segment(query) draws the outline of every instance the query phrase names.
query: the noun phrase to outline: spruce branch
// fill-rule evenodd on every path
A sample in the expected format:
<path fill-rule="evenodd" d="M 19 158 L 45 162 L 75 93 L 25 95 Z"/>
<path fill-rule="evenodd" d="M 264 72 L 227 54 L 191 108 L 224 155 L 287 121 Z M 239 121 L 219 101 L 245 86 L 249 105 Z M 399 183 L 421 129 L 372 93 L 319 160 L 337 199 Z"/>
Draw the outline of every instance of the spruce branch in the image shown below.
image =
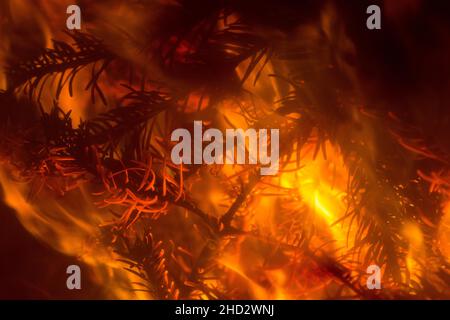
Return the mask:
<path fill-rule="evenodd" d="M 31 99 L 34 95 L 36 99 L 39 102 L 46 83 L 52 77 L 57 77 L 57 85 L 55 99 L 59 97 L 63 88 L 67 86 L 71 97 L 73 94 L 73 83 L 76 76 L 81 70 L 91 65 L 91 78 L 86 86 L 86 90 L 90 90 L 93 102 L 95 102 L 95 96 L 97 93 L 105 104 L 107 104 L 104 95 L 98 84 L 99 77 L 105 71 L 109 64 L 116 56 L 106 48 L 102 42 L 94 36 L 76 31 L 72 32 L 66 32 L 74 42 L 73 46 L 67 43 L 62 41 L 53 40 L 53 48 L 47 48 L 41 55 L 30 61 L 22 61 L 9 66 L 7 70 L 8 84 L 8 90 L 14 90 L 21 88 Z M 99 67 L 95 66 L 99 62 Z"/>

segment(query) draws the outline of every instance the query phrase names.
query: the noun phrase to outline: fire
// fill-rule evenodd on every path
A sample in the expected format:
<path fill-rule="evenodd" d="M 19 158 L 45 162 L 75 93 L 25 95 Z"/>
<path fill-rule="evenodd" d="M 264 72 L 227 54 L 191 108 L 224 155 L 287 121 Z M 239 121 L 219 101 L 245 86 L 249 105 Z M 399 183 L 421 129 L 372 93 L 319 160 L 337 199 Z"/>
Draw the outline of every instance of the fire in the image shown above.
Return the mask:
<path fill-rule="evenodd" d="M 450 215 L 448 158 L 439 148 L 423 147 L 425 139 L 403 137 L 416 129 L 413 125 L 400 126 L 403 119 L 372 97 L 357 71 L 358 44 L 353 42 L 338 9 L 329 2 L 314 18 L 289 29 L 282 23 L 247 16 L 246 10 L 218 9 L 207 16 L 185 18 L 183 3 L 174 1 L 92 4 L 82 31 L 71 36 L 59 30 L 64 19 L 58 15 L 70 1 L 38 1 L 42 8 L 23 0 L 9 0 L 12 27 L 37 34 L 32 44 L 6 29 L 1 30 L 0 65 L 13 67 L 0 71 L 0 96 L 7 119 L 0 126 L 1 184 L 5 192 L 4 200 L 30 234 L 55 250 L 87 264 L 98 285 L 106 289 L 103 298 L 120 299 L 291 299 L 427 297 L 434 292 L 448 292 L 438 275 L 445 274 L 450 253 Z M 260 175 L 261 163 L 196 161 L 184 164 L 171 159 L 171 133 L 180 128 L 189 135 L 197 123 L 224 132 L 228 129 L 255 129 L 255 136 L 268 129 L 279 129 L 278 170 L 275 175 Z M 383 278 L 382 291 L 372 292 L 365 286 L 366 268 L 373 263 L 381 267 Z M 24 123 L 8 109 L 13 104 L 32 110 Z M 36 55 L 46 47 L 48 55 L 42 60 L 26 60 L 27 50 Z M 18 42 L 28 49 L 15 57 L 11 47 Z M 389 16 L 398 12 L 390 2 Z M 250 141 L 243 142 L 249 156 Z M 200 141 L 198 150 L 207 145 Z"/>
<path fill-rule="evenodd" d="M 38 239 L 46 243 L 58 251 L 67 255 L 75 257 L 91 266 L 98 284 L 106 287 L 113 286 L 105 298 L 114 299 L 145 299 L 149 296 L 142 292 L 134 292 L 129 289 L 138 278 L 123 270 L 123 266 L 111 252 L 97 243 L 96 238 L 100 221 L 95 221 L 99 218 L 98 210 L 90 205 L 92 201 L 86 191 L 82 189 L 78 192 L 73 192 L 62 199 L 56 199 L 51 195 L 40 194 L 39 201 L 31 200 L 25 196 L 30 193 L 26 184 L 13 181 L 3 169 L 0 175 L 0 182 L 6 192 L 4 202 L 16 211 L 21 222 L 26 229 Z"/>
<path fill-rule="evenodd" d="M 404 233 L 409 242 L 409 249 L 407 259 L 407 267 L 410 274 L 410 279 L 417 282 L 419 281 L 422 274 L 422 264 L 425 258 L 426 258 L 423 246 L 423 235 L 419 227 L 415 224 L 409 223 L 404 228 Z"/>
<path fill-rule="evenodd" d="M 447 261 L 450 261 L 450 206 L 450 200 L 447 200 L 445 204 L 444 205 L 444 211 L 443 209 L 444 214 L 443 219 L 439 228 L 438 234 L 438 242 L 440 250 L 442 250 L 443 256 L 446 257 Z"/>
<path fill-rule="evenodd" d="M 325 224 L 333 236 L 333 241 L 336 241 L 337 246 L 347 247 L 346 240 L 347 236 L 344 230 L 338 222 L 344 215 L 347 209 L 346 198 L 346 189 L 348 184 L 349 174 L 341 154 L 338 149 L 327 143 L 327 157 L 326 159 L 319 155 L 314 159 L 311 148 L 304 148 L 310 151 L 301 157 L 301 168 L 291 172 L 283 173 L 280 178 L 280 186 L 297 190 L 301 198 L 308 206 Z"/>

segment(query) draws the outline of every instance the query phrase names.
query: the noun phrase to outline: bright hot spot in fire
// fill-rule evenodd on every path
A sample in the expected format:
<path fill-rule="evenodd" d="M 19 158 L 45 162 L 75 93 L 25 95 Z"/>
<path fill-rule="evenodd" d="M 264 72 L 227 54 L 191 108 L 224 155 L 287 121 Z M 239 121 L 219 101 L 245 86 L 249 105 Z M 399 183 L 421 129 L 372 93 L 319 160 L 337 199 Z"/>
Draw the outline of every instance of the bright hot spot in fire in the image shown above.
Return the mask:
<path fill-rule="evenodd" d="M 2 208 L 8 208 L 31 236 L 60 254 L 58 259 L 69 257 L 79 261 L 90 282 L 81 286 L 80 295 L 89 292 L 96 298 L 129 299 L 435 299 L 450 298 L 450 209 L 449 80 L 450 26 L 445 3 L 419 0 L 384 0 L 368 11 L 372 1 L 345 2 L 335 1 L 183 1 L 78 1 L 75 8 L 69 0 L 7 0 L 0 3 L 0 181 L 3 189 Z M 237 145 L 239 150 L 226 147 L 226 130 L 255 134 Z M 174 131 L 193 138 L 175 150 L 188 161 L 173 161 Z M 36 291 L 52 294 L 55 287 L 66 285 L 49 274 Z M 367 285 L 372 265 L 379 266 L 382 289 L 373 290 Z M 206 132 L 218 132 L 213 149 L 195 132 L 196 125 Z M 273 148 L 268 162 L 247 160 L 246 155 L 266 155 Z M 13 262 L 26 253 L 15 251 L 7 260 Z M 217 150 L 239 161 L 227 162 Z M 276 169 L 261 175 L 264 164 Z M 209 158 L 195 152 L 209 149 Z M 274 132 L 263 140 L 260 133 Z M 56 271 L 66 277 L 66 267 Z M 249 149 L 257 144 L 259 153 Z"/>

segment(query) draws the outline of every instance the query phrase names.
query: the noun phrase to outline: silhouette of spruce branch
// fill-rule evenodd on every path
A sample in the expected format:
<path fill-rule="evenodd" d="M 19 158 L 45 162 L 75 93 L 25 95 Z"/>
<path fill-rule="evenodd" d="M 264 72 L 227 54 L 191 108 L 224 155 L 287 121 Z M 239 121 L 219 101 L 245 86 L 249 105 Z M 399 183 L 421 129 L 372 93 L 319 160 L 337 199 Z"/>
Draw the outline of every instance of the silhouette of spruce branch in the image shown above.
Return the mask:
<path fill-rule="evenodd" d="M 128 227 L 143 213 L 156 216 L 164 211 L 168 203 L 173 203 L 190 211 L 201 218 L 206 225 L 218 224 L 183 195 L 182 171 L 165 161 L 163 154 L 149 149 L 119 157 L 112 148 L 122 137 L 138 127 L 140 123 L 145 123 L 161 112 L 172 108 L 170 100 L 166 95 L 155 92 L 132 91 L 122 99 L 122 105 L 89 121 L 81 122 L 79 128 L 73 128 L 70 113 L 66 113 L 56 105 L 49 113 L 41 110 L 42 114 L 28 130 L 22 132 L 18 131 L 19 126 L 7 126 L 6 134 L 2 136 L 3 150 L 11 150 L 10 154 L 6 155 L 19 170 L 22 177 L 31 181 L 38 181 L 38 187 L 32 194 L 36 194 L 45 185 L 55 190 L 50 183 L 59 176 L 58 193 L 62 194 L 76 186 L 78 180 L 84 181 L 93 179 L 102 182 L 104 186 L 105 204 L 127 205 L 120 222 L 123 227 Z M 67 181 L 71 182 L 68 189 Z"/>
<path fill-rule="evenodd" d="M 73 94 L 73 83 L 76 76 L 80 71 L 90 65 L 92 65 L 90 81 L 86 84 L 86 89 L 91 91 L 92 100 L 95 101 L 95 94 L 98 94 L 104 103 L 107 104 L 104 95 L 98 84 L 98 80 L 100 76 L 106 69 L 115 56 L 112 52 L 110 52 L 100 40 L 93 36 L 76 31 L 72 32 L 66 32 L 75 43 L 72 45 L 62 41 L 53 40 L 53 48 L 46 48 L 41 55 L 29 61 L 23 61 L 9 66 L 7 70 L 8 82 L 9 90 L 15 90 L 21 88 L 31 99 L 34 95 L 39 102 L 46 83 L 51 77 L 57 77 L 57 83 L 55 99 L 59 97 L 63 88 L 67 86 L 71 97 Z M 97 68 L 97 63 L 100 63 Z"/>
<path fill-rule="evenodd" d="M 174 280 L 171 280 L 169 270 L 167 269 L 165 253 L 161 241 L 155 242 L 150 231 L 145 231 L 142 237 L 138 235 L 133 241 L 127 237 L 121 236 L 118 242 L 115 246 L 115 251 L 124 258 L 119 260 L 128 265 L 125 269 L 141 278 L 144 282 L 134 283 L 140 288 L 133 291 L 145 291 L 149 293 L 156 299 L 178 299 L 180 292 Z"/>

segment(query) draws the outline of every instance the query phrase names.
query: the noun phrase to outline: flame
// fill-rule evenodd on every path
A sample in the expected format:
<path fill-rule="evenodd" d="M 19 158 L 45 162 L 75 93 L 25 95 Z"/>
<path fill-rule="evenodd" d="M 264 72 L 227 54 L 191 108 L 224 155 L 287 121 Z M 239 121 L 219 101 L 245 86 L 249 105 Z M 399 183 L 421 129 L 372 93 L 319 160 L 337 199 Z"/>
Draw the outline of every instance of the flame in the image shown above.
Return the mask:
<path fill-rule="evenodd" d="M 96 242 L 99 230 L 98 226 L 102 223 L 98 208 L 92 206 L 93 200 L 89 192 L 84 186 L 66 193 L 63 198 L 57 198 L 49 192 L 40 192 L 37 199 L 31 199 L 26 195 L 30 194 L 29 184 L 18 182 L 11 178 L 9 165 L 3 164 L 0 173 L 0 182 L 5 192 L 4 200 L 6 204 L 15 210 L 22 225 L 35 237 L 63 254 L 75 257 L 87 265 L 91 270 L 94 280 L 105 289 L 105 298 L 114 299 L 149 299 L 148 293 L 140 292 L 134 292 L 130 290 L 132 283 L 140 280 L 135 275 L 123 270 L 123 263 L 118 262 L 117 257 L 107 248 Z M 67 39 L 61 31 L 65 23 L 65 13 L 67 5 L 72 1 L 41 1 L 34 3 L 24 0 L 8 0 L 9 4 L 9 12 L 1 13 L 10 16 L 13 26 L 24 29 L 24 34 L 34 34 L 36 39 L 43 39 L 39 45 L 40 47 L 52 48 L 52 38 Z M 81 70 L 72 85 L 77 96 L 70 96 L 67 86 L 62 90 L 59 101 L 62 108 L 67 112 L 71 109 L 75 126 L 81 118 L 87 118 L 87 110 L 90 100 L 89 93 L 84 90 L 85 84 L 90 75 L 88 70 Z M 5 29 L 1 29 L 2 41 L 0 49 L 0 63 L 3 67 L 11 57 L 10 43 L 13 35 Z M 42 106 L 53 107 L 53 98 L 56 91 L 57 81 L 47 81 L 41 99 Z M 0 77 L 0 89 L 7 89 L 6 77 L 3 68 Z M 40 50 L 35 47 L 30 47 L 30 50 Z M 38 5 L 43 10 L 37 10 Z M 58 16 L 62 19 L 53 19 Z"/>
<path fill-rule="evenodd" d="M 326 158 L 321 155 L 314 157 L 315 142 L 313 138 L 307 145 L 303 145 L 299 169 L 293 161 L 283 168 L 278 176 L 268 183 L 273 186 L 268 193 L 286 193 L 298 199 L 295 205 L 305 204 L 313 214 L 312 221 L 315 227 L 329 234 L 328 243 L 334 243 L 335 254 L 342 254 L 353 244 L 347 242 L 347 234 L 353 235 L 355 231 L 340 223 L 335 223 L 346 214 L 347 206 L 346 199 L 349 173 L 340 150 L 330 143 L 326 143 Z M 292 265 L 281 262 L 286 257 L 276 255 L 277 249 L 272 247 L 264 241 L 243 239 L 237 246 L 222 256 L 217 262 L 241 279 L 234 286 L 244 286 L 249 288 L 251 299 L 297 299 L 300 292 L 295 288 L 296 278 L 291 271 Z M 293 88 L 272 76 L 274 72 L 273 61 L 264 56 L 254 68 L 261 71 L 256 82 L 255 71 L 244 83 L 244 89 L 258 93 L 249 102 L 245 99 L 239 102 L 244 109 L 252 109 L 252 104 L 256 104 L 258 111 L 264 113 L 269 113 L 274 110 L 276 101 Z M 276 197 L 257 196 L 250 206 L 253 214 L 245 218 L 245 227 L 256 226 L 262 234 L 276 235 L 280 233 L 279 228 L 284 221 L 280 211 L 280 203 Z M 234 127 L 247 128 L 250 124 L 233 102 L 225 102 L 220 111 Z M 323 284 L 313 278 L 321 276 L 309 274 L 304 277 L 311 277 L 311 282 L 305 285 L 307 293 L 304 298 L 315 298 L 323 296 Z M 265 270 L 262 274 L 255 270 L 260 266 L 268 263 L 264 257 L 269 252 L 276 257 L 274 266 Z M 250 57 L 235 69 L 238 75 L 242 80 L 251 61 Z M 242 168 L 225 166 L 224 173 L 233 178 Z M 286 66 L 277 64 L 278 69 Z M 289 234 L 282 237 L 289 238 Z"/>
<path fill-rule="evenodd" d="M 252 292 L 252 295 L 257 299 L 268 299 L 268 294 L 265 289 L 256 282 L 249 277 L 242 269 L 242 267 L 238 260 L 237 262 L 235 257 L 229 256 L 221 259 L 218 262 L 241 277 L 247 284 Z"/>
<path fill-rule="evenodd" d="M 406 261 L 408 270 L 410 275 L 409 278 L 419 284 L 423 270 L 422 269 L 422 264 L 419 262 L 425 257 L 425 253 L 423 245 L 423 235 L 421 230 L 417 224 L 411 223 L 407 223 L 403 229 L 403 233 L 405 237 L 409 243 L 409 249 Z"/>
<path fill-rule="evenodd" d="M 441 251 L 443 255 L 447 260 L 449 263 L 450 261 L 450 199 L 447 199 L 443 206 L 443 217 L 440 225 L 438 231 L 438 246 Z"/>
<path fill-rule="evenodd" d="M 346 233 L 344 233 L 342 226 L 335 224 L 345 213 L 347 207 L 345 199 L 347 194 L 346 190 L 348 182 L 348 171 L 339 150 L 329 143 L 326 144 L 327 153 L 327 158 L 319 157 L 314 159 L 310 151 L 302 157 L 302 167 L 297 171 L 282 173 L 280 185 L 287 188 L 293 188 L 298 191 L 302 199 L 317 216 L 321 218 L 333 235 L 333 239 L 339 247 L 347 247 L 346 238 Z"/>
<path fill-rule="evenodd" d="M 312 221 L 315 227 L 329 234 L 328 243 L 334 243 L 334 254 L 342 254 L 354 244 L 346 238 L 349 231 L 352 236 L 355 231 L 340 223 L 336 223 L 345 213 L 347 209 L 346 196 L 346 189 L 348 182 L 348 171 L 339 149 L 327 143 L 327 159 L 319 156 L 315 159 L 310 151 L 302 156 L 301 168 L 294 170 L 287 168 L 272 180 L 279 180 L 274 185 L 278 184 L 292 196 L 293 192 L 298 195 L 298 204 L 304 203 L 313 214 Z M 220 258 L 218 262 L 240 278 L 251 292 L 251 297 L 255 299 L 298 299 L 298 291 L 290 287 L 295 281 L 295 276 L 291 275 L 290 264 L 286 265 L 282 262 L 283 258 L 282 254 L 272 261 L 275 265 L 261 273 L 254 271 L 262 264 L 267 264 L 266 258 L 267 252 L 272 252 L 269 256 L 277 255 L 277 249 L 272 247 L 263 241 L 242 240 L 238 246 Z M 255 214 L 246 218 L 246 226 L 256 225 L 262 234 L 279 234 L 280 221 L 284 221 L 280 211 L 280 203 L 273 197 L 267 197 L 263 196 L 252 202 L 251 209 Z M 312 298 L 322 295 L 314 291 L 323 288 L 312 281 L 308 288 L 310 293 L 306 298 Z M 305 150 L 313 150 L 306 146 Z M 316 243 L 319 248 L 321 243 Z M 273 262 L 279 259 L 281 262 Z"/>
<path fill-rule="evenodd" d="M 134 292 L 130 290 L 132 283 L 138 281 L 137 276 L 123 270 L 123 264 L 117 261 L 117 257 L 108 249 L 95 242 L 95 238 L 98 233 L 98 227 L 101 221 L 97 220 L 100 216 L 95 208 L 90 205 L 92 201 L 89 197 L 87 191 L 83 189 L 73 191 L 65 195 L 63 199 L 56 199 L 53 195 L 42 192 L 39 196 L 39 201 L 33 201 L 26 197 L 30 192 L 26 183 L 20 183 L 12 180 L 3 168 L 0 172 L 0 182 L 5 192 L 4 202 L 15 210 L 19 219 L 24 227 L 39 240 L 44 242 L 56 250 L 66 255 L 75 257 L 90 266 L 95 280 L 103 287 L 112 289 L 106 292 L 105 298 L 114 299 L 127 299 L 148 298 L 148 295 L 142 292 Z"/>

